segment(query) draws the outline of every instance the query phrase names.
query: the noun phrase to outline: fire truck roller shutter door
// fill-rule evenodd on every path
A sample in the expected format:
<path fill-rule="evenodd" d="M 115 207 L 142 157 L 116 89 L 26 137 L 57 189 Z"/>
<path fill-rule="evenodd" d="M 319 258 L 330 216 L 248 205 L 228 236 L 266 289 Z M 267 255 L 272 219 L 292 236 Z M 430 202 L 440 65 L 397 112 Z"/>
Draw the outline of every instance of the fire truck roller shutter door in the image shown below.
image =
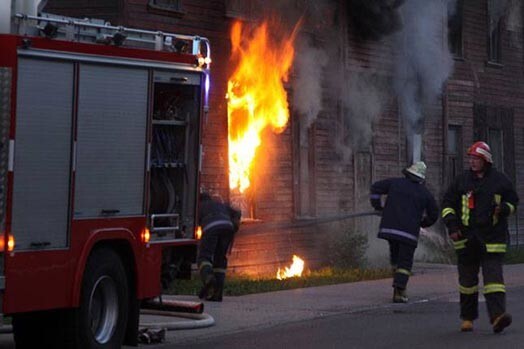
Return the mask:
<path fill-rule="evenodd" d="M 104 210 L 113 210 L 119 216 L 143 214 L 143 204 L 145 175 L 144 166 L 146 159 L 146 139 L 148 96 L 148 69 L 80 63 L 79 70 L 77 145 L 74 202 L 75 218 L 99 217 Z"/>
<path fill-rule="evenodd" d="M 17 116 L 16 125 L 12 214 L 12 232 L 16 239 L 16 249 L 21 250 L 64 247 L 68 245 L 68 226 L 72 129 L 72 121 L 74 74 L 73 63 L 69 62 L 27 58 L 19 58 L 16 110 Z"/>

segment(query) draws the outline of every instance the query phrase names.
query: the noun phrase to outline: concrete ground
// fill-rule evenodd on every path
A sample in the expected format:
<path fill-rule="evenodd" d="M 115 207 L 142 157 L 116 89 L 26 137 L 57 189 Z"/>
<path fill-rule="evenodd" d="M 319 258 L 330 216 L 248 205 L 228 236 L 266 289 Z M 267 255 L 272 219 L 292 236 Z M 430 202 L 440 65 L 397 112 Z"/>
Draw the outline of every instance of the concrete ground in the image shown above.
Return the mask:
<path fill-rule="evenodd" d="M 377 280 L 300 289 L 233 297 L 226 297 L 222 303 L 206 302 L 204 312 L 212 316 L 214 320 L 214 325 L 206 328 L 168 331 L 165 343 L 160 345 L 147 345 L 148 348 L 158 348 L 181 344 L 197 343 L 210 338 L 300 321 L 356 312 L 363 310 L 390 307 L 392 294 L 391 279 Z M 436 264 L 414 264 L 414 274 L 410 280 L 408 291 L 410 302 L 424 302 L 442 297 L 458 297 L 457 276 L 455 266 Z M 507 288 L 524 286 L 524 264 L 505 266 L 505 276 Z M 140 318 L 142 323 L 160 323 L 174 320 L 164 317 L 144 315 Z M 0 334 L 0 348 L 15 348 L 10 334 Z M 175 299 L 197 301 L 195 296 L 177 296 Z M 176 319 L 173 321 L 188 321 L 181 319 Z"/>

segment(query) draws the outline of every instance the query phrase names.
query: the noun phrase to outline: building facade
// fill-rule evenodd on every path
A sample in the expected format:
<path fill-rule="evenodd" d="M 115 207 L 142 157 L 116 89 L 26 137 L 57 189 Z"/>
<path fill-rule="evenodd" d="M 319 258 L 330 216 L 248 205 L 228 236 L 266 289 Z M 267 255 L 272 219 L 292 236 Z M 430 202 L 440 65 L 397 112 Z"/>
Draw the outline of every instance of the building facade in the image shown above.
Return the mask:
<path fill-rule="evenodd" d="M 237 273 L 270 274 L 290 262 L 293 254 L 301 255 L 312 269 L 332 261 L 329 246 L 338 233 L 349 231 L 366 235 L 371 243 L 377 229 L 377 217 L 359 215 L 369 211 L 368 190 L 373 181 L 400 174 L 402 169 L 419 158 L 428 164 L 427 186 L 439 199 L 452 178 L 467 167 L 466 149 L 475 140 L 485 140 L 492 146 L 496 167 L 503 170 L 515 183 L 520 197 L 524 197 L 524 68 L 523 7 L 519 0 L 464 0 L 348 1 L 332 0 L 318 1 L 296 0 L 268 2 L 253 0 L 194 0 L 49 0 L 43 11 L 71 16 L 103 18 L 115 25 L 203 36 L 211 41 L 213 57 L 209 108 L 204 126 L 202 184 L 204 188 L 227 199 L 237 200 L 239 194 L 231 191 L 228 179 L 228 118 L 227 83 L 237 64 L 231 58 L 231 27 L 235 21 L 242 21 L 246 27 L 255 27 L 269 18 L 284 22 L 291 28 L 301 21 L 295 41 L 295 57 L 288 79 L 284 83 L 288 96 L 290 117 L 286 127 L 279 134 L 266 129 L 262 134 L 262 146 L 257 150 L 250 193 L 241 199 L 245 220 L 236 238 L 229 265 Z M 512 244 L 517 244 L 524 233 L 522 214 L 511 223 Z M 291 29 L 270 35 L 291 35 Z"/>

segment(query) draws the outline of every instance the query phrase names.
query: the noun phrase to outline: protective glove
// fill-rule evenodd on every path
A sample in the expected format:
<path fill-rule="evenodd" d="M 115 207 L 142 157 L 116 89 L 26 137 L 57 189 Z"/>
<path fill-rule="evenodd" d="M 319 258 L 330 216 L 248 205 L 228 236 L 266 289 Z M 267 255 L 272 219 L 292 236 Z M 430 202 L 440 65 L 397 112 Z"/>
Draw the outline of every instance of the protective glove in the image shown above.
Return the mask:
<path fill-rule="evenodd" d="M 494 210 L 494 214 L 499 217 L 502 218 L 508 217 L 511 212 L 509 206 L 504 202 L 503 202 L 499 205 L 495 206 Z"/>
<path fill-rule="evenodd" d="M 449 233 L 450 240 L 457 241 L 462 239 L 462 234 L 460 230 L 458 228 Z"/>

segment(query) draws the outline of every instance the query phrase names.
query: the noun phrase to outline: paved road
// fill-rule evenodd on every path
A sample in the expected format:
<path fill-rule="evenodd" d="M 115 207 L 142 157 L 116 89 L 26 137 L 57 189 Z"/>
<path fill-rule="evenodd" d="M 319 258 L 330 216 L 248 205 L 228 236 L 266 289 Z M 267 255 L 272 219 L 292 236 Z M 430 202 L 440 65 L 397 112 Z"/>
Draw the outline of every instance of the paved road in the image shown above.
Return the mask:
<path fill-rule="evenodd" d="M 504 348 L 511 348 L 514 340 L 524 343 L 524 339 L 519 332 L 524 322 L 524 309 L 518 303 L 524 295 L 524 264 L 506 266 L 505 273 L 510 305 L 515 307 L 514 314 L 516 325 L 511 327 L 506 335 L 493 336 L 487 323 L 483 304 L 478 330 L 471 334 L 458 333 L 457 277 L 455 267 L 450 265 L 416 264 L 409 286 L 410 305 L 391 305 L 391 279 L 379 280 L 249 295 L 238 297 L 226 297 L 222 303 L 205 303 L 205 311 L 215 319 L 215 326 L 200 329 L 169 331 L 164 344 L 142 346 L 149 348 L 191 348 L 208 347 L 209 342 L 220 348 L 309 348 L 368 347 L 379 348 L 387 342 L 396 344 L 388 348 L 404 348 L 411 344 L 415 348 L 423 344 L 432 347 L 447 345 L 451 348 L 461 348 L 461 343 L 470 343 L 466 336 L 482 341 L 480 348 L 491 347 L 504 342 Z M 12 335 L 0 335 L 0 348 L 13 349 Z M 164 317 L 142 316 L 141 322 L 163 322 L 170 320 Z M 185 296 L 176 299 L 195 300 L 195 297 Z M 295 336 L 292 330 L 299 330 L 300 335 Z M 356 345 L 346 346 L 346 340 Z M 228 342 L 229 338 L 235 338 L 234 342 Z M 298 339 L 301 345 L 294 345 Z"/>
<path fill-rule="evenodd" d="M 463 333 L 459 332 L 458 305 L 458 297 L 453 296 L 403 305 L 384 305 L 374 309 L 298 322 L 225 336 L 217 337 L 200 342 L 183 345 L 167 345 L 163 348 L 194 349 L 239 349 L 254 348 L 289 349 L 293 348 L 310 349 L 347 348 L 371 348 L 375 349 L 408 348 L 440 349 L 447 348 L 459 349 L 508 348 L 524 348 L 524 336 L 523 325 L 524 321 L 524 287 L 508 289 L 511 296 L 508 303 L 508 308 L 513 313 L 514 323 L 501 334 L 494 335 L 488 321 L 484 301 L 480 305 L 480 318 L 475 323 L 475 330 L 471 333 Z"/>

